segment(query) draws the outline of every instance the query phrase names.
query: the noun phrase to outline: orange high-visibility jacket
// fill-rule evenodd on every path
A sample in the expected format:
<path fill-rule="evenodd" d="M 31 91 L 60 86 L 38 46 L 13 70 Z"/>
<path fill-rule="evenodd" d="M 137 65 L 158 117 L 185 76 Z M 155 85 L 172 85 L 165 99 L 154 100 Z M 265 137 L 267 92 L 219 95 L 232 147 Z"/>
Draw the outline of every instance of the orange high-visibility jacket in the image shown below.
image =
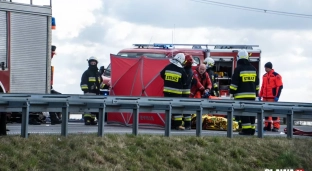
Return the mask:
<path fill-rule="evenodd" d="M 283 88 L 283 84 L 281 75 L 280 75 L 272 69 L 271 71 L 263 75 L 262 84 L 260 92 L 259 97 L 268 98 L 266 99 L 271 99 L 275 97 L 279 98 L 280 95 Z"/>

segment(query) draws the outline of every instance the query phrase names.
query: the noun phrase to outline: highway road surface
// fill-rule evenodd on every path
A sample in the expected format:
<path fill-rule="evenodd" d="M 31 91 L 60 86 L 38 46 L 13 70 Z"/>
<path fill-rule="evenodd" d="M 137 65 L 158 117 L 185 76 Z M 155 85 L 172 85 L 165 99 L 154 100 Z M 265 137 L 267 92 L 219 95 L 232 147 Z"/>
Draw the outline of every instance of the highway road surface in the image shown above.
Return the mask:
<path fill-rule="evenodd" d="M 46 124 L 40 125 L 29 125 L 28 130 L 30 134 L 61 134 L 61 124 L 54 125 Z M 87 126 L 82 123 L 76 122 L 69 122 L 68 129 L 68 133 L 71 134 L 97 133 L 98 126 Z M 104 129 L 104 133 L 126 134 L 132 134 L 132 127 L 128 127 L 120 125 L 112 124 L 105 124 Z M 155 127 L 139 126 L 139 134 L 153 134 L 164 135 L 164 128 Z M 7 128 L 11 131 L 7 131 L 8 135 L 16 135 L 21 133 L 21 124 L 17 123 L 8 123 Z M 226 136 L 227 132 L 225 131 L 221 131 L 203 130 L 202 135 L 205 136 Z M 182 131 L 176 130 L 172 130 L 171 133 L 173 135 L 196 135 L 195 129 L 191 130 L 186 130 Z M 265 131 L 263 136 L 276 136 L 287 137 L 283 132 L 271 132 Z M 296 128 L 300 129 L 304 131 L 312 131 L 312 126 L 293 126 Z M 286 126 L 282 124 L 280 131 L 283 131 Z M 233 132 L 234 136 L 238 134 L 237 132 Z"/>

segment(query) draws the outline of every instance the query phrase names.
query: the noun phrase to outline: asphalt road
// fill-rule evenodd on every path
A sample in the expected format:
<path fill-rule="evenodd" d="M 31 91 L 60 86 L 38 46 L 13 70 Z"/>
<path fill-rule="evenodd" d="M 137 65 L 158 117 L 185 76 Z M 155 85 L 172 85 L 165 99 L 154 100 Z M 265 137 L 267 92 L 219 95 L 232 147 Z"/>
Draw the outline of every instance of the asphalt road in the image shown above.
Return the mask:
<path fill-rule="evenodd" d="M 28 130 L 29 134 L 61 134 L 61 124 L 54 125 L 46 124 L 40 125 L 29 125 Z M 94 126 L 87 126 L 82 123 L 74 123 L 70 122 L 68 126 L 68 133 L 71 134 L 98 133 L 97 132 L 98 127 L 93 125 Z M 132 134 L 132 127 L 128 127 L 114 124 L 105 124 L 104 129 L 104 133 L 128 134 Z M 164 135 L 164 128 L 155 127 L 139 126 L 139 134 L 155 134 Z M 7 131 L 8 135 L 15 135 L 21 133 L 21 124 L 15 123 L 8 123 L 7 128 L 11 131 Z M 202 135 L 205 136 L 226 136 L 227 132 L 223 131 L 203 130 Z M 193 130 L 186 130 L 182 131 L 176 130 L 172 130 L 171 133 L 173 135 L 196 135 L 194 128 Z M 286 137 L 286 133 L 285 135 L 284 132 L 271 132 L 265 131 L 263 136 L 273 136 Z M 293 126 L 296 128 L 300 129 L 304 131 L 312 131 L 312 126 Z M 282 124 L 280 131 L 283 131 L 286 126 Z M 238 132 L 233 132 L 234 136 L 238 135 Z M 299 136 L 302 137 L 304 136 Z"/>

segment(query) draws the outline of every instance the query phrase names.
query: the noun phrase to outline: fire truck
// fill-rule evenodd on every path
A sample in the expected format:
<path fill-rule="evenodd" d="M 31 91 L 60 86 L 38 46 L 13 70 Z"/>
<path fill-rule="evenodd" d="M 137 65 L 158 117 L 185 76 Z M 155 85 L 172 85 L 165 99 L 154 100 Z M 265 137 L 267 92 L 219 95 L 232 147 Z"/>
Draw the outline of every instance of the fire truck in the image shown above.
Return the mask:
<path fill-rule="evenodd" d="M 109 77 L 111 73 L 111 88 L 109 94 L 116 96 L 138 96 L 163 97 L 163 80 L 160 78 L 159 73 L 169 62 L 168 58 L 171 58 L 178 53 L 187 53 L 193 56 L 195 63 L 194 69 L 203 62 L 205 58 L 210 57 L 215 60 L 214 70 L 219 88 L 221 97 L 210 97 L 208 98 L 228 99 L 230 95 L 229 90 L 229 86 L 231 83 L 231 77 L 237 65 L 237 54 L 239 49 L 246 49 L 250 56 L 249 61 L 259 72 L 260 67 L 261 49 L 256 49 L 259 45 L 228 45 L 206 44 L 177 44 L 156 43 L 152 44 L 134 44 L 135 47 L 121 50 L 115 55 L 114 54 L 110 54 L 111 64 L 107 67 L 105 75 Z M 165 123 L 165 113 L 140 113 L 139 124 L 141 125 L 156 126 L 164 127 Z M 128 126 L 132 125 L 133 119 L 132 113 L 116 112 L 107 113 L 107 124 L 116 123 Z"/>
<path fill-rule="evenodd" d="M 192 55 L 197 65 L 203 63 L 204 58 L 210 57 L 215 60 L 214 72 L 219 76 L 217 78 L 221 96 L 229 96 L 229 86 L 231 81 L 231 77 L 236 67 L 237 61 L 237 53 L 239 49 L 246 49 L 250 56 L 249 60 L 252 65 L 256 68 L 259 74 L 260 68 L 261 49 L 258 49 L 259 45 L 236 45 L 204 44 L 181 44 L 159 43 L 152 44 L 133 44 L 134 48 L 129 48 L 120 50 L 116 55 L 127 58 L 136 58 L 142 56 L 146 56 L 152 58 L 170 58 L 179 53 L 187 53 Z M 110 76 L 111 64 L 109 64 L 104 73 L 105 76 Z"/>
<path fill-rule="evenodd" d="M 52 15 L 52 9 L 51 5 L 43 6 L 33 5 L 31 0 L 30 4 L 18 3 L 7 1 L 0 1 L 0 83 L 0 93 L 35 93 L 42 94 L 59 93 L 52 89 L 53 81 L 53 74 L 54 68 L 51 64 L 51 60 L 55 54 L 56 46 L 51 44 L 52 38 L 52 30 L 55 29 L 55 19 Z M 17 113 L 12 113 L 11 118 L 17 118 L 21 115 Z"/>

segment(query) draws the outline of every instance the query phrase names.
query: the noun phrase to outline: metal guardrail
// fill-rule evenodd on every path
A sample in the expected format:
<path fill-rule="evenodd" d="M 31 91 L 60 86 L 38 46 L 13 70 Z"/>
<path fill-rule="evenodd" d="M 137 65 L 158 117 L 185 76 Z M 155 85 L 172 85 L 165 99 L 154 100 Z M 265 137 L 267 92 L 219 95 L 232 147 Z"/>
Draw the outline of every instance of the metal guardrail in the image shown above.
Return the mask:
<path fill-rule="evenodd" d="M 33 94 L 0 94 L 0 112 L 22 112 L 22 117 L 21 136 L 28 139 L 28 130 L 29 112 L 40 112 L 44 111 L 55 112 L 62 112 L 61 136 L 68 136 L 68 116 L 69 112 L 73 113 L 78 112 L 99 112 L 98 131 L 98 136 L 104 136 L 104 120 L 106 112 L 133 112 L 133 117 L 132 134 L 139 135 L 139 112 L 150 113 L 165 113 L 165 136 L 171 136 L 171 114 L 176 113 L 191 114 L 196 113 L 196 136 L 201 136 L 202 132 L 202 117 L 203 113 L 218 114 L 222 114 L 227 115 L 228 121 L 232 121 L 234 115 L 239 116 L 256 116 L 258 120 L 257 125 L 259 138 L 263 138 L 263 119 L 259 119 L 268 116 L 276 116 L 283 117 L 287 116 L 287 138 L 293 138 L 293 119 L 308 120 L 312 120 L 312 103 L 261 102 L 253 101 L 216 100 L 206 99 L 171 98 L 134 97 L 108 96 L 65 95 L 67 94 L 58 95 Z M 227 124 L 227 137 L 233 138 L 233 124 Z"/>

